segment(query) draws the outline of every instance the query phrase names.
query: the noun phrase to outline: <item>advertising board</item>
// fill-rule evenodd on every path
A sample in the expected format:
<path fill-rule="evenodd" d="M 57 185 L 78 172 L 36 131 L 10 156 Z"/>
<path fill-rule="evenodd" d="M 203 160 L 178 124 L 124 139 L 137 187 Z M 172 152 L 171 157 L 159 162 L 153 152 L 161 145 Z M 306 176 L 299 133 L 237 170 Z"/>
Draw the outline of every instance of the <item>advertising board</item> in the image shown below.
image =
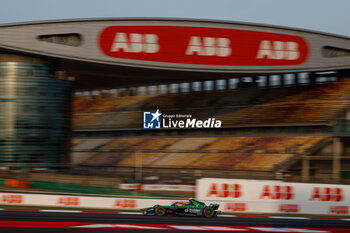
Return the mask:
<path fill-rule="evenodd" d="M 275 213 L 297 213 L 320 214 L 349 214 L 350 202 L 350 186 L 346 185 L 342 185 L 307 183 L 288 183 L 279 181 L 263 180 L 220 179 L 203 178 L 197 181 L 196 197 L 200 200 L 214 202 L 220 202 L 224 211 Z"/>
<path fill-rule="evenodd" d="M 103 29 L 99 36 L 98 43 L 101 50 L 106 56 L 122 59 L 127 59 L 157 62 L 189 64 L 204 65 L 245 66 L 261 66 L 300 65 L 308 58 L 309 49 L 306 40 L 299 36 L 276 33 L 233 29 L 198 27 L 170 26 L 110 26 Z"/>

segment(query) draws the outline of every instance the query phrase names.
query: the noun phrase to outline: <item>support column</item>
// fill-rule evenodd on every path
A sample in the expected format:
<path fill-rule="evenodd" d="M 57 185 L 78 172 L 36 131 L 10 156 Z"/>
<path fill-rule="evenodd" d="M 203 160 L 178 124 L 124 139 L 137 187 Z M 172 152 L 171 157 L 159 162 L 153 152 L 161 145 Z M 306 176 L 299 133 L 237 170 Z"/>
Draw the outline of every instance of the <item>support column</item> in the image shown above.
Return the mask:
<path fill-rule="evenodd" d="M 301 173 L 302 177 L 300 178 L 302 178 L 302 182 L 308 182 L 310 179 L 310 161 L 308 157 L 309 156 L 304 155 L 303 157 L 302 155 L 302 175 Z"/>
<path fill-rule="evenodd" d="M 156 85 L 155 88 L 155 95 L 159 95 L 161 93 L 160 89 L 160 85 Z"/>
<path fill-rule="evenodd" d="M 190 81 L 189 84 L 189 88 L 188 86 L 189 89 L 190 94 L 192 92 L 194 92 L 193 87 L 193 82 Z"/>
<path fill-rule="evenodd" d="M 296 86 L 300 86 L 300 82 L 301 84 L 300 79 L 300 73 L 296 73 L 295 76 L 295 84 Z"/>
<path fill-rule="evenodd" d="M 293 82 L 292 80 L 291 85 L 294 85 L 292 86 L 296 85 L 297 81 L 296 78 L 297 80 L 297 76 L 294 72 L 292 75 L 292 78 Z"/>
<path fill-rule="evenodd" d="M 176 87 L 175 90 L 176 88 L 176 93 L 181 93 L 181 84 L 179 83 L 177 83 L 175 87 Z"/>
<path fill-rule="evenodd" d="M 136 87 L 134 88 L 135 96 L 139 96 L 140 92 L 139 94 L 139 87 Z"/>
<path fill-rule="evenodd" d="M 217 84 L 217 80 L 213 80 L 213 91 L 217 91 L 218 85 Z"/>
<path fill-rule="evenodd" d="M 133 87 L 131 87 L 127 89 L 128 96 L 134 96 L 135 94 L 135 88 Z"/>
<path fill-rule="evenodd" d="M 335 137 L 334 139 L 333 137 L 333 164 L 332 177 L 334 182 L 338 183 L 340 180 L 341 162 L 342 146 L 342 142 L 341 144 L 340 139 Z"/>
<path fill-rule="evenodd" d="M 309 80 L 311 85 L 315 85 L 316 83 L 316 79 L 317 77 L 315 73 L 313 72 L 312 71 L 309 75 Z"/>
<path fill-rule="evenodd" d="M 166 94 L 170 94 L 171 92 L 171 84 L 166 84 Z"/>
<path fill-rule="evenodd" d="M 266 85 L 264 86 L 269 87 L 270 85 L 270 77 L 268 74 L 266 77 Z"/>
<path fill-rule="evenodd" d="M 227 81 L 227 79 L 223 79 L 225 80 L 222 80 L 222 84 L 221 91 L 224 90 L 224 91 L 228 89 L 227 86 L 228 86 Z"/>
<path fill-rule="evenodd" d="M 149 86 L 145 86 L 145 95 L 150 95 L 150 87 Z"/>
<path fill-rule="evenodd" d="M 230 84 L 229 80 L 231 79 L 226 79 L 225 82 L 225 91 L 228 91 L 230 88 Z"/>

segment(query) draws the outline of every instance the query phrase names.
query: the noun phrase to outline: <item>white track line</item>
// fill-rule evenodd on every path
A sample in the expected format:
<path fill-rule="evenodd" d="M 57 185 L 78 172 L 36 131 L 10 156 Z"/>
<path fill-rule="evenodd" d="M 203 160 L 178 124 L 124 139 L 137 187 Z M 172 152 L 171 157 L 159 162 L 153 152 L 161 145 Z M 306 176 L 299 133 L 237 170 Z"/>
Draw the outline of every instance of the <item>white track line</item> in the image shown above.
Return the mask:
<path fill-rule="evenodd" d="M 144 213 L 138 212 L 119 212 L 119 214 L 123 214 L 136 215 L 141 215 Z"/>
<path fill-rule="evenodd" d="M 279 216 L 271 216 L 268 218 L 281 219 L 310 219 L 306 217 L 293 217 Z"/>
<path fill-rule="evenodd" d="M 82 213 L 82 211 L 78 210 L 38 210 L 41 212 L 61 212 L 76 213 Z"/>

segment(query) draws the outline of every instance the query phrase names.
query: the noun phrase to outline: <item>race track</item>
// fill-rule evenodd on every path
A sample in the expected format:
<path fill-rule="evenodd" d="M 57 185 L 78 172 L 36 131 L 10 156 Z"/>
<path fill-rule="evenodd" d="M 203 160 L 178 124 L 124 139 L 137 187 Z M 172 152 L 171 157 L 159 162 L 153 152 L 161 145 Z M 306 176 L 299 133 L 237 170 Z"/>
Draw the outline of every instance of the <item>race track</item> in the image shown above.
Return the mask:
<path fill-rule="evenodd" d="M 0 233 L 20 232 L 29 233 L 74 233 L 79 232 L 83 233 L 112 232 L 133 232 L 137 233 L 150 232 L 188 232 L 193 231 L 216 232 L 292 232 L 323 233 L 345 233 L 350 232 L 350 221 L 341 219 L 337 220 L 324 220 L 316 219 L 273 217 L 275 218 L 255 217 L 243 217 L 221 216 L 211 219 L 199 217 L 179 217 L 167 216 L 163 217 L 149 216 L 145 216 L 137 214 L 93 213 L 67 212 L 52 211 L 48 212 L 28 211 L 14 211 L 4 210 L 0 212 Z"/>

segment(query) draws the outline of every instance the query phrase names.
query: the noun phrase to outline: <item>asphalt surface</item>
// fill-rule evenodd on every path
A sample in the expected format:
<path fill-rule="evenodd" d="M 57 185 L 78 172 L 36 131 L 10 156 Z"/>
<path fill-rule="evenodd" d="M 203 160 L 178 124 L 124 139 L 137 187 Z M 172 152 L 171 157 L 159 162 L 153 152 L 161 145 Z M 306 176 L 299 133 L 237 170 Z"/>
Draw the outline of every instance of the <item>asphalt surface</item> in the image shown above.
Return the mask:
<path fill-rule="evenodd" d="M 21 211 L 0 211 L 0 221 L 17 221 L 40 222 L 54 222 L 59 225 L 65 223 L 76 222 L 90 224 L 88 223 L 111 224 L 170 224 L 209 226 L 249 226 L 258 227 L 309 228 L 323 228 L 332 229 L 347 228 L 346 232 L 350 232 L 350 221 L 340 220 L 318 220 L 291 218 L 266 218 L 244 217 L 228 217 L 218 216 L 217 218 L 191 217 L 184 217 L 166 216 L 162 217 L 152 216 L 146 216 L 134 214 L 119 214 L 97 213 L 78 213 L 56 212 L 43 212 Z M 166 232 L 169 230 L 155 230 L 133 229 L 82 229 L 60 228 L 30 228 L 19 225 L 14 227 L 0 227 L 0 233 L 16 232 L 33 233 L 73 233 L 82 232 L 86 233 L 105 232 L 133 232 L 137 233 L 150 232 Z M 188 232 L 190 231 L 171 230 L 175 232 Z M 234 231 L 237 232 L 246 232 L 244 231 Z M 209 232 L 217 232 L 212 230 Z"/>

